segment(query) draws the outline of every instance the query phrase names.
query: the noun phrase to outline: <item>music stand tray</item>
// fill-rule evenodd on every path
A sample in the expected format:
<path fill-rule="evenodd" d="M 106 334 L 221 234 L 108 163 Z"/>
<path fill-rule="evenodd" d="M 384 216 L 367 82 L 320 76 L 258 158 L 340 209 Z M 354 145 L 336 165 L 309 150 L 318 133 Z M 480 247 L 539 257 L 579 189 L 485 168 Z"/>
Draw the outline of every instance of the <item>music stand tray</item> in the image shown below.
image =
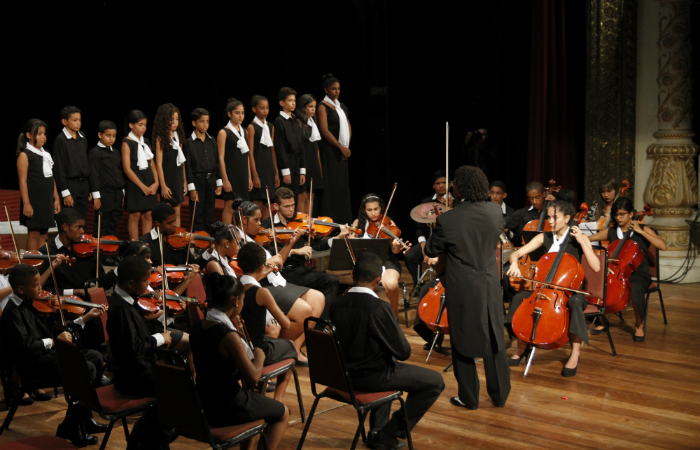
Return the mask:
<path fill-rule="evenodd" d="M 328 270 L 333 271 L 348 270 L 352 270 L 354 266 L 351 255 L 343 238 L 336 238 L 332 240 L 331 251 L 328 264 Z M 348 239 L 356 259 L 364 253 L 373 253 L 385 259 L 391 244 L 391 239 Z"/>

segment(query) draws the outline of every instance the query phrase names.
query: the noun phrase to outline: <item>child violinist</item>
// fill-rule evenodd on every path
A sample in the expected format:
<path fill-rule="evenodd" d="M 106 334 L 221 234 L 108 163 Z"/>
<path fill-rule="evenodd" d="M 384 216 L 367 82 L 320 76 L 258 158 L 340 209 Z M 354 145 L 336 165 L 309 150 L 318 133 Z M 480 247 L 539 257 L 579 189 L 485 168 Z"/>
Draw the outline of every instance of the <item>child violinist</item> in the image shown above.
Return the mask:
<path fill-rule="evenodd" d="M 266 120 L 269 113 L 269 103 L 267 98 L 256 94 L 251 101 L 252 110 L 255 116 L 252 122 L 248 125 L 247 130 L 249 153 L 249 163 L 253 186 L 251 193 L 251 199 L 262 211 L 263 219 L 270 216 L 265 187 L 268 187 L 271 191 L 280 185 L 280 181 L 278 173 L 277 160 L 273 144 L 275 131 L 273 124 Z"/>
<path fill-rule="evenodd" d="M 641 220 L 635 220 L 635 211 L 631 200 L 622 196 L 614 201 L 610 210 L 610 217 L 614 226 L 598 232 L 590 237 L 591 242 L 606 240 L 612 242 L 622 239 L 624 233 L 632 229 L 629 239 L 637 243 L 644 255 L 644 259 L 635 272 L 630 275 L 629 281 L 631 285 L 631 295 L 630 299 L 634 310 L 635 318 L 635 332 L 632 339 L 636 342 L 642 342 L 645 338 L 645 332 L 643 323 L 646 312 L 645 292 L 651 283 L 647 253 L 649 246 L 653 245 L 660 250 L 666 250 L 667 246 L 663 239 L 658 236 L 651 227 L 646 226 Z M 597 335 L 606 330 L 601 325 L 592 330 L 591 334 Z"/>
<path fill-rule="evenodd" d="M 174 207 L 167 203 L 157 203 L 152 212 L 153 228 L 138 239 L 150 247 L 152 264 L 157 267 L 163 264 L 182 265 L 187 261 L 187 253 L 190 249 L 186 246 L 179 248 L 171 248 L 167 242 L 167 237 L 174 234 L 176 230 L 177 215 Z M 158 234 L 159 228 L 163 241 L 162 245 L 163 252 L 161 256 L 161 245 Z"/>
<path fill-rule="evenodd" d="M 61 209 L 59 196 L 53 174 L 53 160 L 51 156 L 43 147 L 47 139 L 47 125 L 39 119 L 31 119 L 26 122 L 18 139 L 17 150 L 17 167 L 22 204 L 22 211 L 19 224 L 28 227 L 27 250 L 36 250 L 46 241 L 49 229 L 55 225 L 54 217 Z"/>
<path fill-rule="evenodd" d="M 402 269 L 396 255 L 405 249 L 403 245 L 398 239 L 393 239 L 388 253 L 384 261 L 384 269 L 381 282 L 385 290 L 395 316 L 398 318 L 399 282 Z M 352 226 L 364 231 L 363 236 L 350 235 L 354 238 L 374 238 L 367 233 L 370 222 L 379 224 L 381 217 L 385 212 L 385 204 L 383 200 L 375 194 L 371 193 L 364 196 L 361 202 L 358 214 L 358 218 L 354 220 Z M 387 217 L 384 225 L 396 226 L 392 219 Z"/>
<path fill-rule="evenodd" d="M 576 226 L 568 226 L 575 213 L 573 205 L 566 200 L 556 199 L 550 203 L 547 212 L 547 219 L 552 230 L 551 236 L 547 233 L 540 233 L 528 243 L 510 255 L 510 267 L 507 272 L 507 276 L 518 277 L 522 276 L 517 262 L 519 258 L 532 252 L 540 247 L 544 247 L 548 253 L 558 251 L 566 236 L 570 233 L 565 252 L 576 258 L 580 263 L 583 256 L 595 273 L 601 270 L 599 258 L 594 254 L 589 238 Z M 572 344 L 572 352 L 561 373 L 565 377 L 575 376 L 579 361 L 581 342 L 588 342 L 588 338 L 585 318 L 583 313 L 587 305 L 587 301 L 582 294 L 575 293 L 569 297 L 567 305 L 569 312 L 569 337 Z M 505 323 L 511 324 L 515 312 L 524 300 L 532 295 L 533 291 L 522 291 L 512 297 Z M 528 346 L 525 341 L 518 339 L 518 348 L 509 361 L 509 366 L 517 366 L 528 354 Z"/>
<path fill-rule="evenodd" d="M 236 198 L 248 199 L 253 186 L 248 156 L 249 150 L 246 131 L 242 125 L 245 115 L 244 103 L 234 98 L 227 100 L 226 113 L 229 120 L 227 124 L 218 134 L 217 141 L 223 187 L 222 199 L 224 200 L 224 208 L 221 219 L 225 223 L 232 223 L 233 212 L 232 205 Z"/>
<path fill-rule="evenodd" d="M 158 108 L 154 121 L 152 141 L 154 142 L 156 151 L 155 157 L 160 189 L 160 201 L 169 204 L 174 207 L 176 214 L 175 226 L 180 226 L 180 206 L 184 199 L 184 195 L 188 192 L 185 168 L 186 159 L 182 148 L 186 140 L 179 109 L 171 103 L 167 103 Z"/>
<path fill-rule="evenodd" d="M 144 137 L 147 125 L 147 118 L 140 110 L 133 110 L 125 117 L 125 133 L 129 135 L 123 139 L 121 148 L 123 169 L 126 176 L 126 190 L 124 206 L 129 213 L 128 231 L 130 240 L 136 240 L 139 236 L 139 221 L 143 231 L 150 230 L 152 224 L 151 211 L 158 202 L 156 195 L 159 187 L 158 176 L 154 162 L 149 140 Z"/>

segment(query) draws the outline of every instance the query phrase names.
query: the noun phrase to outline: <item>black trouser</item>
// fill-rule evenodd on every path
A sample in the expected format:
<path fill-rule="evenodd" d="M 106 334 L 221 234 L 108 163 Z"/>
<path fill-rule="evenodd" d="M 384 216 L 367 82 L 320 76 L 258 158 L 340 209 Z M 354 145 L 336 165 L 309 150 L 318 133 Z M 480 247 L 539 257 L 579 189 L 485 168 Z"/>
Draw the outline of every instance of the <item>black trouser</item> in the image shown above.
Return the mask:
<path fill-rule="evenodd" d="M 405 403 L 406 411 L 409 422 L 409 429 L 413 428 L 438 398 L 445 386 L 441 374 L 433 370 L 403 363 L 397 362 L 394 368 L 388 367 L 384 373 L 374 373 L 361 377 L 352 377 L 352 386 L 355 391 L 374 392 L 401 390 L 408 393 Z M 399 410 L 389 419 L 391 408 L 391 403 L 387 403 L 371 411 L 370 416 L 370 431 L 381 431 L 383 435 L 395 437 L 401 435 L 404 429 L 403 411 Z"/>
<path fill-rule="evenodd" d="M 508 364 L 505 345 L 500 351 L 494 351 L 498 346 L 493 330 L 489 327 L 490 341 L 486 353 L 481 356 L 484 366 L 488 394 L 496 405 L 501 406 L 505 404 L 511 388 L 510 381 L 510 370 Z M 458 351 L 457 346 L 452 345 L 452 358 L 455 377 L 458 383 L 458 395 L 460 400 L 470 408 L 476 408 L 479 403 L 479 392 L 480 388 L 477 370 L 474 358 L 462 355 Z"/>
<path fill-rule="evenodd" d="M 432 343 L 435 337 L 435 332 L 429 329 L 421 319 L 417 310 L 416 312 L 413 328 L 423 340 L 429 343 Z M 419 304 L 420 306 L 420 302 L 430 289 L 434 287 L 438 284 L 437 279 L 424 285 L 421 289 L 418 296 Z M 436 346 L 441 345 L 444 339 L 444 334 L 440 333 L 436 342 Z"/>
<path fill-rule="evenodd" d="M 420 243 L 416 243 L 404 256 L 404 261 L 408 271 L 413 279 L 414 284 L 418 283 L 418 279 L 422 273 L 423 252 Z"/>
<path fill-rule="evenodd" d="M 57 355 L 55 349 L 53 349 L 42 355 L 38 363 L 28 366 L 18 365 L 17 369 L 20 376 L 24 381 L 29 382 L 36 380 L 54 380 L 57 385 L 61 384 L 61 377 Z M 95 350 L 81 350 L 86 358 L 89 375 L 94 384 L 98 387 L 101 380 L 103 365 L 103 359 L 102 354 Z"/>
<path fill-rule="evenodd" d="M 194 224 L 194 230 L 211 232 L 211 229 L 214 222 L 215 202 L 215 192 L 217 188 L 216 183 L 216 173 L 199 173 L 194 175 L 194 180 L 187 180 L 194 183 L 199 199 L 197 207 L 195 211 Z M 190 198 L 189 202 L 190 212 L 194 207 L 194 203 Z"/>
<path fill-rule="evenodd" d="M 286 187 L 292 190 L 294 196 L 295 204 L 298 204 L 298 197 L 300 189 L 300 173 L 290 173 L 291 179 L 291 184 L 288 185 L 284 183 L 282 174 L 280 172 L 280 182 L 281 182 L 280 186 Z"/>
<path fill-rule="evenodd" d="M 642 321 L 644 320 L 646 312 L 646 291 L 651 283 L 651 277 L 649 273 L 635 271 L 630 275 L 629 279 L 631 287 L 630 299 L 633 304 L 636 305 Z"/>
<path fill-rule="evenodd" d="M 101 236 L 117 235 L 117 227 L 122 217 L 123 191 L 121 188 L 103 188 L 99 190 L 101 206 L 99 210 L 102 214 L 101 223 Z M 98 224 L 96 213 L 93 232 L 97 236 Z"/>
<path fill-rule="evenodd" d="M 320 291 L 325 297 L 325 303 L 323 312 L 321 318 L 328 321 L 328 313 L 330 306 L 337 296 L 340 284 L 337 277 L 323 272 L 313 271 L 311 268 L 303 266 L 287 266 L 282 270 L 282 274 L 287 281 L 298 286 L 303 286 Z"/>
<path fill-rule="evenodd" d="M 72 208 L 76 209 L 80 214 L 81 218 L 85 219 L 87 218 L 88 204 L 88 198 L 90 193 L 88 179 L 85 178 L 66 179 L 67 187 L 74 202 Z M 62 208 L 66 207 L 62 198 L 61 204 Z"/>

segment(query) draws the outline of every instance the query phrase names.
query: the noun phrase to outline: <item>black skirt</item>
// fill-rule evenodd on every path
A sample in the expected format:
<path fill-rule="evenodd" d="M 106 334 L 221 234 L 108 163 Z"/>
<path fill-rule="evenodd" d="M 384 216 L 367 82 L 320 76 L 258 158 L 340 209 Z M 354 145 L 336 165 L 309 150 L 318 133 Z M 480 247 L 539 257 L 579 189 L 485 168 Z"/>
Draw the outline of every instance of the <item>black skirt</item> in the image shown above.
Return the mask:
<path fill-rule="evenodd" d="M 287 315 L 296 301 L 303 295 L 311 289 L 309 288 L 300 286 L 287 282 L 286 287 L 269 285 L 265 286 L 270 292 L 275 300 L 275 301 L 284 314 Z"/>

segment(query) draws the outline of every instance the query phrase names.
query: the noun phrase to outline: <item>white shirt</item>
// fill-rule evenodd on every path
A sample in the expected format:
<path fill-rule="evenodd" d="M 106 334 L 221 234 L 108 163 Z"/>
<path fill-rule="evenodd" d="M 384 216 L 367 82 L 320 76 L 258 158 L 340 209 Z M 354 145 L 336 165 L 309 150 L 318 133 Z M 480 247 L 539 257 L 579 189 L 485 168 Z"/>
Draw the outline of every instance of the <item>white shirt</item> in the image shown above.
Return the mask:
<path fill-rule="evenodd" d="M 133 305 L 134 301 L 133 297 L 127 293 L 117 285 L 114 288 L 114 292 L 125 300 L 129 305 Z M 162 334 L 157 333 L 152 335 L 152 336 L 156 341 L 158 347 L 165 344 L 165 340 Z"/>
<path fill-rule="evenodd" d="M 73 137 L 67 129 L 65 126 L 62 131 L 67 139 L 73 139 Z M 77 131 L 76 134 L 83 138 L 85 137 L 84 134 L 79 131 Z"/>
<path fill-rule="evenodd" d="M 279 286 L 286 286 L 286 279 L 279 273 L 271 272 L 273 273 L 268 274 L 267 278 L 270 283 L 274 286 L 278 287 Z M 240 234 L 245 236 L 247 242 L 256 242 L 251 238 L 246 234 L 244 233 L 239 229 Z M 263 246 L 266 256 L 266 260 L 271 258 L 272 256 Z"/>
<path fill-rule="evenodd" d="M 620 240 L 624 237 L 624 233 L 621 228 L 621 227 L 618 226 L 617 229 L 617 236 Z M 630 238 L 634 233 L 634 232 L 633 230 L 630 234 Z"/>
<path fill-rule="evenodd" d="M 248 153 L 249 149 L 247 143 L 244 132 L 241 126 L 239 124 L 240 131 L 236 130 L 235 126 L 230 122 L 225 126 L 230 129 L 235 136 L 237 136 L 238 140 L 236 145 L 242 154 Z"/>
<path fill-rule="evenodd" d="M 566 238 L 568 233 L 569 233 L 570 228 L 567 227 L 567 229 L 563 235 L 562 238 L 557 238 L 557 237 L 556 233 L 553 233 L 553 243 L 551 247 L 549 248 L 548 252 L 558 252 L 561 246 L 561 245 Z"/>
<path fill-rule="evenodd" d="M 502 202 L 501 205 L 502 213 L 505 214 L 506 214 L 506 206 L 504 202 Z"/>
<path fill-rule="evenodd" d="M 218 309 L 212 308 L 206 314 L 206 320 L 213 322 L 220 323 L 224 325 L 232 331 L 237 331 L 237 330 L 228 316 L 224 313 Z M 254 360 L 254 355 L 252 349 L 247 344 L 243 344 L 247 355 L 251 361 Z"/>
<path fill-rule="evenodd" d="M 8 280 L 8 275 L 4 275 L 0 274 L 0 289 L 4 289 L 9 288 L 11 287 Z M 13 292 L 10 293 L 10 294 L 1 299 L 0 300 L 0 310 L 4 310 L 7 304 L 12 296 Z"/>
<path fill-rule="evenodd" d="M 377 298 L 379 298 L 375 292 L 371 289 L 366 287 L 354 286 L 348 290 L 348 293 L 358 293 L 369 294 Z"/>
<path fill-rule="evenodd" d="M 26 145 L 26 149 L 31 152 L 36 154 L 42 157 L 42 170 L 45 178 L 53 177 L 53 173 L 52 168 L 54 164 L 53 160 L 50 154 L 42 148 L 38 149 L 27 143 Z"/>

